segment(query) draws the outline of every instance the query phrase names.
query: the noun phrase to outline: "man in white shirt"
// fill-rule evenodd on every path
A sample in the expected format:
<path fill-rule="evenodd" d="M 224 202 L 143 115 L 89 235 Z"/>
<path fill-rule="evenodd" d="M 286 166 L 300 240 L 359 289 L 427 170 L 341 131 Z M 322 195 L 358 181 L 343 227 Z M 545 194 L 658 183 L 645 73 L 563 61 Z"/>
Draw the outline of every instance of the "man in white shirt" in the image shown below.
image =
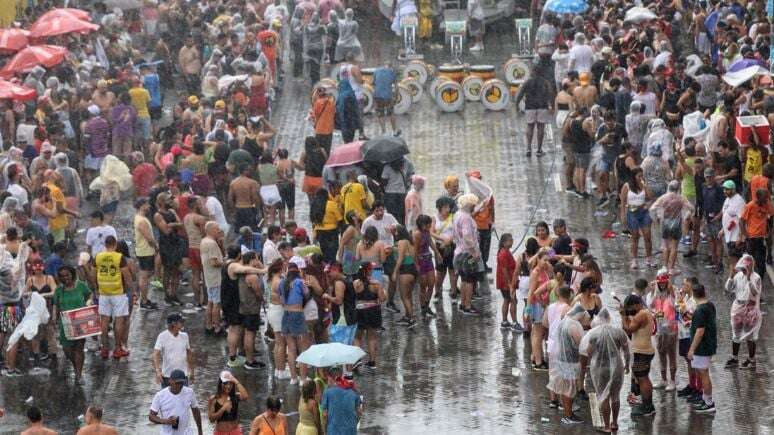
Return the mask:
<path fill-rule="evenodd" d="M 398 222 L 392 214 L 386 212 L 384 204 L 382 201 L 375 201 L 373 205 L 372 214 L 363 221 L 361 228 L 363 233 L 367 228 L 372 226 L 376 228 L 379 235 L 379 239 L 388 246 L 392 247 L 394 243 L 393 231 Z"/>
<path fill-rule="evenodd" d="M 593 59 L 593 52 L 590 46 L 586 44 L 586 36 L 582 33 L 579 32 L 575 34 L 574 43 L 569 52 L 569 57 L 570 61 L 569 66 L 570 71 L 576 71 L 579 73 L 586 72 L 590 72 Z"/>
<path fill-rule="evenodd" d="M 194 381 L 193 360 L 188 334 L 182 331 L 183 321 L 181 314 L 177 313 L 172 313 L 167 318 L 167 329 L 159 334 L 156 341 L 152 358 L 157 380 L 164 387 L 169 386 L 172 373 L 179 370 L 190 381 Z"/>
<path fill-rule="evenodd" d="M 105 251 L 105 240 L 108 236 L 112 236 L 117 239 L 118 239 L 116 231 L 113 226 L 104 224 L 104 214 L 98 210 L 91 213 L 91 227 L 87 230 L 86 237 L 86 243 L 89 248 L 93 259 L 98 253 Z"/>
<path fill-rule="evenodd" d="M 282 258 L 281 254 L 278 249 L 277 244 L 282 238 L 282 231 L 280 227 L 272 224 L 267 230 L 267 240 L 264 242 L 262 250 L 262 260 L 264 265 L 269 266 L 276 260 Z"/>
<path fill-rule="evenodd" d="M 27 191 L 20 183 L 23 172 L 22 166 L 19 164 L 13 164 L 11 170 L 8 171 L 9 175 L 7 190 L 17 201 L 17 210 L 25 210 L 25 209 L 29 203 L 29 195 Z"/>
<path fill-rule="evenodd" d="M 163 389 L 156 394 L 152 401 L 149 414 L 149 420 L 153 423 L 162 425 L 159 434 L 164 435 L 186 435 L 191 433 L 190 417 L 192 413 L 198 430 L 198 435 L 203 435 L 200 412 L 198 402 L 192 389 L 184 385 L 186 378 L 185 373 L 181 370 L 174 370 L 170 375 L 170 386 Z"/>
<path fill-rule="evenodd" d="M 745 206 L 745 201 L 743 197 L 736 192 L 736 186 L 733 180 L 725 180 L 722 185 L 726 197 L 722 209 L 722 226 L 723 240 L 726 246 L 728 257 L 726 267 L 728 278 L 731 278 L 735 272 L 735 267 L 745 249 L 744 243 L 741 239 L 740 226 L 740 217 Z"/>

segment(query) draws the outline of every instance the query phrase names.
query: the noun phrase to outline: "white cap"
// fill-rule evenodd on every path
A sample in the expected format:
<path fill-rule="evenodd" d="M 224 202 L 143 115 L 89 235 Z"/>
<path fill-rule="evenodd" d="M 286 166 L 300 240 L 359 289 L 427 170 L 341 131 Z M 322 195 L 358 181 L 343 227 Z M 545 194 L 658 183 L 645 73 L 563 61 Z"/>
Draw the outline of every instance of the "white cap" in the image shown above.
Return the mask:
<path fill-rule="evenodd" d="M 227 370 L 224 370 L 220 372 L 219 377 L 220 381 L 224 383 L 229 382 L 233 382 L 236 380 L 231 372 Z"/>
<path fill-rule="evenodd" d="M 298 256 L 293 256 L 289 261 L 289 263 L 295 264 L 300 269 L 305 269 L 306 267 L 306 262 L 302 257 Z"/>
<path fill-rule="evenodd" d="M 99 115 L 101 111 L 100 110 L 99 106 L 92 104 L 87 109 L 90 114 L 94 116 Z"/>

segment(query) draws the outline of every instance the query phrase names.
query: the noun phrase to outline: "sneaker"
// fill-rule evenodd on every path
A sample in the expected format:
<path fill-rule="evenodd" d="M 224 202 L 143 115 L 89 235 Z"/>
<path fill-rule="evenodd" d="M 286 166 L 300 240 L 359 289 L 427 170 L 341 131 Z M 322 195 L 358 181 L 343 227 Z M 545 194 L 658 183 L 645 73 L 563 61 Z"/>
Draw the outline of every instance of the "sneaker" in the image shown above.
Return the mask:
<path fill-rule="evenodd" d="M 689 258 L 693 257 L 697 255 L 697 252 L 693 250 L 690 250 L 683 254 L 684 259 L 685 258 Z"/>
<path fill-rule="evenodd" d="M 666 386 L 665 391 L 669 392 L 677 390 L 676 389 L 676 387 L 675 382 L 670 380 L 671 381 L 668 381 Z"/>
<path fill-rule="evenodd" d="M 556 409 L 558 409 L 560 405 L 559 401 L 557 400 L 550 400 L 548 404 L 549 408 Z"/>
<path fill-rule="evenodd" d="M 178 306 L 182 306 L 183 304 L 181 300 L 176 296 L 174 296 L 171 298 L 174 304 Z"/>
<path fill-rule="evenodd" d="M 698 413 L 714 413 L 715 411 L 715 405 L 714 403 L 710 404 L 705 403 L 707 402 L 701 402 L 703 403 L 693 406 L 693 410 Z"/>
<path fill-rule="evenodd" d="M 12 369 L 4 368 L 2 371 L 3 376 L 8 377 L 18 377 L 23 376 L 23 373 L 18 369 Z"/>
<path fill-rule="evenodd" d="M 583 199 L 583 195 L 582 193 L 577 191 L 577 190 L 573 188 L 572 190 L 568 190 L 568 192 L 576 196 L 577 198 L 582 199 Z"/>
<path fill-rule="evenodd" d="M 163 289 L 163 284 L 160 280 L 156 279 L 149 281 L 150 286 L 155 287 L 153 288 Z"/>
<path fill-rule="evenodd" d="M 657 380 L 652 383 L 652 388 L 655 389 L 661 389 L 665 388 L 666 384 L 663 380 Z"/>
<path fill-rule="evenodd" d="M 655 414 L 655 409 L 652 405 L 648 405 L 640 404 L 632 408 L 631 415 L 632 417 L 643 416 L 651 416 Z"/>
<path fill-rule="evenodd" d="M 400 137 L 402 133 L 402 130 L 398 129 L 399 130 L 396 130 L 393 134 L 394 137 Z"/>
<path fill-rule="evenodd" d="M 569 194 L 577 194 L 577 190 L 573 187 L 575 186 L 570 186 L 565 189 L 565 192 Z"/>
<path fill-rule="evenodd" d="M 242 366 L 247 370 L 256 370 L 265 367 L 265 364 L 261 362 L 255 361 L 251 361 L 253 362 L 247 362 Z"/>
<path fill-rule="evenodd" d="M 436 318 L 437 316 L 435 312 L 434 312 L 429 306 L 425 308 L 425 314 L 427 317 Z"/>
<path fill-rule="evenodd" d="M 471 51 L 482 51 L 483 49 L 483 45 L 481 44 L 474 44 L 468 49 Z"/>
<path fill-rule="evenodd" d="M 601 208 L 608 204 L 610 200 L 609 199 L 607 196 L 602 196 L 604 197 L 601 197 L 597 204 L 597 208 Z"/>
<path fill-rule="evenodd" d="M 587 200 L 591 198 L 591 195 L 587 192 L 581 192 L 581 195 L 584 200 Z"/>
<path fill-rule="evenodd" d="M 376 367 L 376 365 L 375 361 L 371 360 L 366 363 L 366 367 L 367 367 L 372 370 L 374 370 Z"/>
<path fill-rule="evenodd" d="M 513 326 L 507 321 L 503 321 L 500 326 L 502 330 L 503 329 L 509 329 Z"/>
<path fill-rule="evenodd" d="M 244 364 L 240 364 L 238 358 L 234 358 L 234 359 L 229 358 L 227 362 L 227 366 L 231 368 L 234 368 L 239 367 Z"/>
<path fill-rule="evenodd" d="M 561 423 L 565 425 L 570 425 L 583 423 L 583 419 L 582 419 L 575 414 L 573 413 L 568 417 L 564 417 L 561 419 Z"/>
<path fill-rule="evenodd" d="M 406 325 L 408 329 L 412 329 L 416 326 L 417 322 L 416 320 L 412 318 L 413 319 L 409 319 L 409 323 Z"/>
<path fill-rule="evenodd" d="M 396 320 L 396 325 L 403 326 L 408 326 L 411 322 L 411 320 L 405 316 L 403 317 L 397 321 Z"/>
<path fill-rule="evenodd" d="M 471 307 L 469 308 L 462 308 L 462 312 L 464 315 L 473 316 L 478 316 L 480 313 L 475 308 Z"/>
<path fill-rule="evenodd" d="M 755 369 L 756 367 L 756 362 L 749 359 L 746 359 L 740 366 L 741 369 Z"/>
<path fill-rule="evenodd" d="M 739 364 L 738 360 L 735 358 L 731 358 L 726 362 L 725 367 L 727 369 L 737 368 Z"/>
<path fill-rule="evenodd" d="M 524 329 L 522 325 L 517 322 L 515 322 L 511 327 L 514 332 L 519 333 L 525 332 L 524 331 Z"/>
<path fill-rule="evenodd" d="M 694 389 L 689 385 L 687 385 L 687 386 L 679 390 L 678 389 L 677 396 L 680 397 L 687 397 L 693 394 L 694 393 Z"/>
<path fill-rule="evenodd" d="M 691 243 L 691 236 L 687 235 L 685 237 L 684 235 L 680 241 L 681 244 L 686 245 L 690 245 Z"/>
<path fill-rule="evenodd" d="M 533 365 L 533 368 L 537 371 L 548 371 L 548 365 L 545 361 L 540 365 Z"/>
<path fill-rule="evenodd" d="M 385 305 L 385 309 L 390 312 L 395 313 L 400 313 L 400 311 L 396 305 L 392 302 L 390 302 Z"/>
<path fill-rule="evenodd" d="M 703 403 L 703 398 L 701 393 L 695 392 L 691 395 L 686 398 L 687 403 L 694 405 L 694 404 L 698 404 Z"/>
<path fill-rule="evenodd" d="M 155 303 L 149 300 L 148 301 L 144 303 L 144 306 L 141 302 L 141 308 L 148 310 L 156 310 L 159 308 L 158 304 Z"/>

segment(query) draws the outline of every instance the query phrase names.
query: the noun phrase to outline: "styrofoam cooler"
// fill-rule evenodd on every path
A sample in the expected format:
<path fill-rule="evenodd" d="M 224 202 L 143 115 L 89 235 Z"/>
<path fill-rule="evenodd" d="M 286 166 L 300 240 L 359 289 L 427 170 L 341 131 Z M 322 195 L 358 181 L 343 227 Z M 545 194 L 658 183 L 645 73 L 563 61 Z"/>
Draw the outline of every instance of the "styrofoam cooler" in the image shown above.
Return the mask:
<path fill-rule="evenodd" d="M 753 142 L 751 137 L 753 128 L 756 130 L 760 144 L 768 144 L 770 136 L 770 128 L 769 123 L 766 117 L 762 115 L 754 115 L 750 116 L 744 116 L 736 117 L 735 137 L 739 143 L 744 146 L 750 145 Z"/>

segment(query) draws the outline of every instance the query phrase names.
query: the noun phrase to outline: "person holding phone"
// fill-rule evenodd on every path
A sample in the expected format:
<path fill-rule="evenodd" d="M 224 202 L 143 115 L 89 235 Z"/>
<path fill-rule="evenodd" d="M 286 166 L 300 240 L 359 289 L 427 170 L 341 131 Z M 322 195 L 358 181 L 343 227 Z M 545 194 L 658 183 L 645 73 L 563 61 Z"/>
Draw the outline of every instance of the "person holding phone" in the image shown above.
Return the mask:
<path fill-rule="evenodd" d="M 152 400 L 149 415 L 149 421 L 155 424 L 162 425 L 159 432 L 162 435 L 170 435 L 178 433 L 190 433 L 190 417 L 192 413 L 199 435 L 203 435 L 201 420 L 201 414 L 194 390 L 184 385 L 186 381 L 185 373 L 181 370 L 174 370 L 171 374 L 169 379 L 170 385 L 157 393 Z"/>

